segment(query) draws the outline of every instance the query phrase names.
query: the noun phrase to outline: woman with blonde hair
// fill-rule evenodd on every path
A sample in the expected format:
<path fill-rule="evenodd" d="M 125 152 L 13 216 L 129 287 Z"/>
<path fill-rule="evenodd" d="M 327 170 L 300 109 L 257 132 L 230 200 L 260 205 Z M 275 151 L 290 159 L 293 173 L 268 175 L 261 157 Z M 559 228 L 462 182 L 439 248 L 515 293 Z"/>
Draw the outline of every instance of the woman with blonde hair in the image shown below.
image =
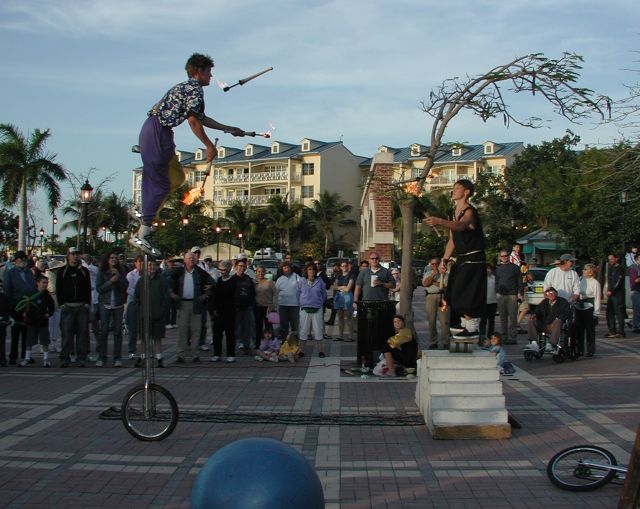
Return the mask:
<path fill-rule="evenodd" d="M 595 353 L 595 328 L 601 304 L 602 297 L 601 288 L 599 283 L 595 276 L 595 265 L 588 263 L 583 268 L 583 273 L 580 279 L 580 299 L 576 306 L 576 336 L 578 351 L 579 355 L 585 355 L 585 334 L 586 336 L 586 357 L 592 357 Z"/>

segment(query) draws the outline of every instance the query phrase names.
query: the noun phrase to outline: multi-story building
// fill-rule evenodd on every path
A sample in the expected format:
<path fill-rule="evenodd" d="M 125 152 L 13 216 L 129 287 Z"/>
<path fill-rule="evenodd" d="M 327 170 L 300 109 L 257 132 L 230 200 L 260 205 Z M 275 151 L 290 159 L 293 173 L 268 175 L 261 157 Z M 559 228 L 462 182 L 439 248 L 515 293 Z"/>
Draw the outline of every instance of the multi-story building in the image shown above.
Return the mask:
<path fill-rule="evenodd" d="M 311 206 L 312 200 L 317 199 L 321 191 L 337 192 L 345 202 L 353 205 L 355 210 L 361 194 L 360 184 L 363 172 L 359 165 L 364 158 L 354 155 L 340 142 L 325 142 L 305 138 L 297 145 L 274 140 L 268 145 L 248 142 L 242 149 L 223 146 L 218 148 L 218 154 L 211 175 L 206 181 L 203 196 L 213 202 L 212 217 L 224 217 L 226 209 L 237 202 L 259 207 L 265 206 L 271 197 L 276 195 L 285 196 L 289 203 L 301 203 L 306 206 Z M 206 165 L 204 150 L 196 150 L 193 161 L 185 166 L 191 186 L 200 185 L 204 178 Z"/>
<path fill-rule="evenodd" d="M 407 147 L 395 148 L 382 145 L 375 156 L 362 162 L 361 167 L 367 172 L 360 203 L 361 215 L 360 253 L 366 253 L 374 249 L 383 253 L 383 258 L 392 256 L 394 235 L 391 221 L 391 198 L 388 193 L 380 193 L 376 186 L 370 184 L 381 181 L 371 177 L 375 175 L 389 183 L 414 179 L 422 174 L 426 161 L 425 155 L 429 147 L 415 143 Z M 514 159 L 524 148 L 524 144 L 520 142 L 499 143 L 488 141 L 480 145 L 471 145 L 459 143 L 443 146 L 434 159 L 432 177 L 424 181 L 424 192 L 449 190 L 457 180 L 464 178 L 475 181 L 481 172 L 489 172 L 496 175 L 503 174 Z"/>
<path fill-rule="evenodd" d="M 178 157 L 185 170 L 190 186 L 202 185 L 204 180 L 204 200 L 211 200 L 213 207 L 209 212 L 214 219 L 223 218 L 227 209 L 237 202 L 258 207 L 266 206 L 270 197 L 278 195 L 285 197 L 290 204 L 299 203 L 311 207 L 313 199 L 318 199 L 320 193 L 326 191 L 338 193 L 344 202 L 353 206 L 352 219 L 357 220 L 362 181 L 365 170 L 359 164 L 366 158 L 352 154 L 341 142 L 325 142 L 306 138 L 297 144 L 274 141 L 267 145 L 256 143 L 248 143 L 242 148 L 220 146 L 210 176 L 205 180 L 207 168 L 205 149 L 197 149 L 194 153 L 177 151 Z M 134 170 L 132 192 L 133 204 L 139 204 L 141 199 L 141 168 Z M 352 238 L 355 247 L 357 241 L 357 232 L 353 231 Z"/>

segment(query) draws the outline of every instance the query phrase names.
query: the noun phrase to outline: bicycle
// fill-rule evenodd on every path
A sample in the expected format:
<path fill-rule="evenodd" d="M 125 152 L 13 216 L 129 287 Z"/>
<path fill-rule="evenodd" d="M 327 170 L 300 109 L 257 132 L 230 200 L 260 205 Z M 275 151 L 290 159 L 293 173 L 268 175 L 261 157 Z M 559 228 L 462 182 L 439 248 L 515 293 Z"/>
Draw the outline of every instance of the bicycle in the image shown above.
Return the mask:
<path fill-rule="evenodd" d="M 553 456 L 547 464 L 547 475 L 552 483 L 559 488 L 570 491 L 588 491 L 596 489 L 616 480 L 624 481 L 627 471 L 625 466 L 618 465 L 615 456 L 607 450 L 601 447 L 590 445 L 579 445 L 564 449 Z"/>
<path fill-rule="evenodd" d="M 122 403 L 121 417 L 126 430 L 137 439 L 143 441 L 159 441 L 169 436 L 175 430 L 179 417 L 178 407 L 174 397 L 167 389 L 156 383 L 154 379 L 153 352 L 153 345 L 150 332 L 149 305 L 149 290 L 148 257 L 145 253 L 143 270 L 141 275 L 142 305 L 140 310 L 141 322 L 140 334 L 144 341 L 145 349 L 145 355 L 143 373 L 143 383 L 132 388 L 125 396 Z"/>

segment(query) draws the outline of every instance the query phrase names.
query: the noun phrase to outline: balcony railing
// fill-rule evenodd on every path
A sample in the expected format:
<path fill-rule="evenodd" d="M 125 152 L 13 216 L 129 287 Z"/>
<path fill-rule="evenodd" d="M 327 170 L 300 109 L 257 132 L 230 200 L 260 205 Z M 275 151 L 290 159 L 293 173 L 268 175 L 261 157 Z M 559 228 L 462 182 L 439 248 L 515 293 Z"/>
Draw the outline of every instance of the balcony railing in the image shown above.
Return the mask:
<path fill-rule="evenodd" d="M 230 206 L 238 202 L 244 205 L 246 204 L 257 205 L 266 205 L 273 196 L 283 196 L 281 195 L 253 195 L 252 197 L 244 196 L 236 198 L 214 198 L 214 205 L 219 206 Z M 288 203 L 291 204 L 300 202 L 301 200 L 289 197 L 288 198 Z"/>
<path fill-rule="evenodd" d="M 261 182 L 280 181 L 288 179 L 288 171 L 284 170 L 279 171 L 256 172 L 251 174 L 251 182 Z"/>
<path fill-rule="evenodd" d="M 227 176 L 214 176 L 214 182 L 217 184 L 234 184 L 252 182 L 268 182 L 285 181 L 289 180 L 289 170 L 281 170 L 279 171 L 255 172 L 256 173 Z M 291 180 L 297 182 L 301 180 L 301 173 L 295 173 L 291 175 Z"/>

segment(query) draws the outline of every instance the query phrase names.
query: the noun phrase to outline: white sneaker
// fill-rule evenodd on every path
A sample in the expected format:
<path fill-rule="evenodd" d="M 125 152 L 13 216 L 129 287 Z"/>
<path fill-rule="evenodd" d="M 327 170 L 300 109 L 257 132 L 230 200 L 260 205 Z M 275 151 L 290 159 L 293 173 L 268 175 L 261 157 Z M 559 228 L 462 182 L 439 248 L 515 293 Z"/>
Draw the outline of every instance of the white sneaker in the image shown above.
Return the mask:
<path fill-rule="evenodd" d="M 220 357 L 215 355 L 211 357 L 210 362 L 218 362 L 220 359 Z"/>
<path fill-rule="evenodd" d="M 539 350 L 539 346 L 537 342 L 538 341 L 532 341 L 524 347 L 524 350 L 528 350 L 537 351 Z"/>
<path fill-rule="evenodd" d="M 119 360 L 114 362 L 114 367 L 122 367 L 122 361 Z"/>
<path fill-rule="evenodd" d="M 20 367 L 28 367 L 29 363 L 30 362 L 26 359 L 24 359 L 17 365 Z"/>
<path fill-rule="evenodd" d="M 210 349 L 210 347 L 208 345 L 204 344 L 205 345 L 201 345 L 200 348 L 201 351 L 209 351 Z"/>
<path fill-rule="evenodd" d="M 98 367 L 102 367 L 104 366 L 104 362 L 101 360 L 97 360 L 95 366 Z"/>
<path fill-rule="evenodd" d="M 554 350 L 554 345 L 552 345 L 549 341 L 545 346 L 545 352 L 548 353 L 552 353 Z"/>
<path fill-rule="evenodd" d="M 226 360 L 227 363 L 231 363 L 235 362 L 235 357 L 227 357 Z"/>
<path fill-rule="evenodd" d="M 254 358 L 256 361 L 261 362 L 265 360 L 260 356 L 258 355 L 255 355 Z"/>
<path fill-rule="evenodd" d="M 133 353 L 129 353 L 128 358 L 130 360 L 132 360 L 136 358 L 136 355 Z"/>
<path fill-rule="evenodd" d="M 88 355 L 87 360 L 90 362 L 95 362 L 97 359 L 97 355 L 93 353 L 92 353 Z"/>

